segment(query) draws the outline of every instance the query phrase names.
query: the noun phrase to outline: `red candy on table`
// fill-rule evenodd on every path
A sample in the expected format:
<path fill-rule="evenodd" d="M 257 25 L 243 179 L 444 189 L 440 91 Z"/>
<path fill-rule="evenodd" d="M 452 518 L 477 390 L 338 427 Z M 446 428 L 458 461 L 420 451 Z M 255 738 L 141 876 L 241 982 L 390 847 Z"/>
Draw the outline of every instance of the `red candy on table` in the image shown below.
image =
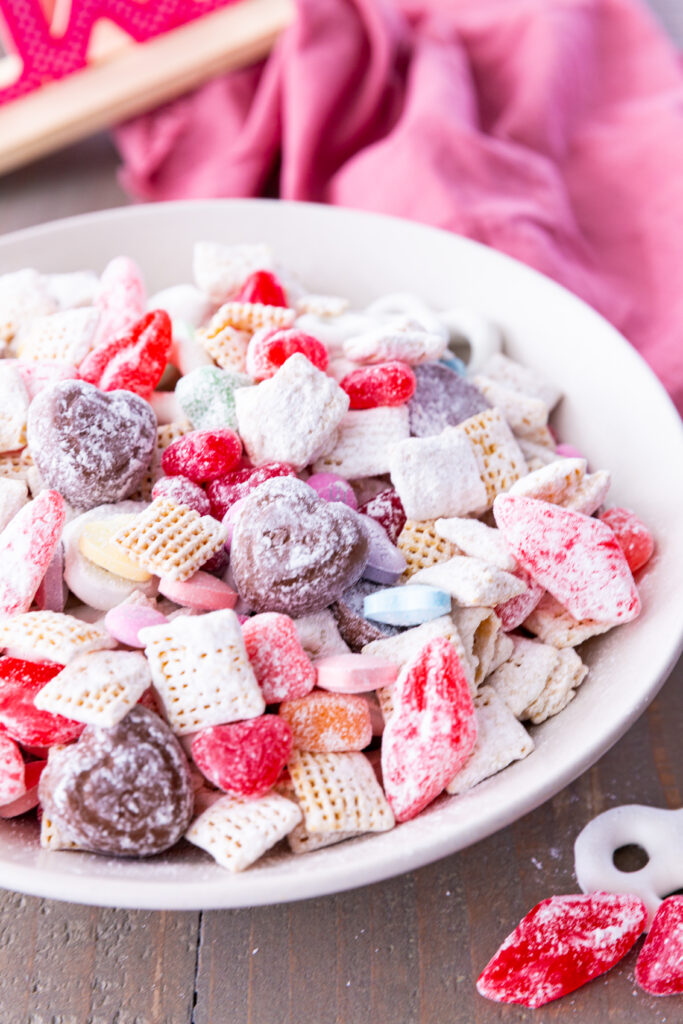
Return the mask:
<path fill-rule="evenodd" d="M 196 484 L 213 481 L 223 477 L 238 463 L 242 453 L 242 442 L 236 433 L 228 428 L 213 430 L 197 430 L 184 435 L 167 447 L 162 456 L 162 469 L 167 476 L 184 476 Z"/>
<path fill-rule="evenodd" d="M 42 748 L 48 748 L 57 744 L 66 744 L 77 738 L 83 732 L 84 724 L 53 713 L 37 709 L 34 704 L 35 695 L 52 679 L 61 672 L 64 666 L 52 663 L 31 662 L 3 656 L 0 660 L 0 733 L 6 733 L 22 746 Z"/>
<path fill-rule="evenodd" d="M 385 792 L 398 821 L 405 821 L 415 816 L 437 797 L 465 763 L 473 749 L 476 738 L 476 719 L 468 684 L 462 665 L 452 644 L 446 638 L 436 638 L 425 645 L 415 660 L 405 667 L 393 689 L 394 709 L 384 730 L 382 746 L 382 767 Z"/>
<path fill-rule="evenodd" d="M 278 779 L 289 758 L 292 748 L 292 734 L 289 725 L 277 715 L 264 715 L 259 717 L 231 724 L 215 726 L 200 732 L 192 741 L 192 756 L 198 768 L 212 783 L 233 796 L 247 798 L 257 798 L 269 791 Z"/>
<path fill-rule="evenodd" d="M 219 479 L 210 482 L 205 490 L 211 503 L 211 514 L 216 518 L 222 520 L 230 507 L 238 500 L 245 497 L 253 490 L 261 484 L 270 479 L 282 476 L 296 476 L 296 470 L 289 464 L 278 462 L 267 462 L 256 468 L 245 467 L 237 469 Z"/>
<path fill-rule="evenodd" d="M 21 750 L 15 741 L 7 735 L 0 733 L 0 812 L 3 805 L 7 804 L 22 796 L 26 789 L 25 778 L 25 767 Z"/>
<path fill-rule="evenodd" d="M 19 510 L 0 535 L 0 563 L 2 570 L 0 577 L 0 615 L 13 615 L 28 611 L 59 543 L 65 518 L 65 504 L 61 494 L 55 490 L 40 492 L 37 498 Z"/>
<path fill-rule="evenodd" d="M 250 617 L 241 628 L 248 657 L 267 704 L 303 697 L 313 689 L 316 679 L 316 671 L 302 646 L 292 619 L 284 614 L 269 612 Z"/>
<path fill-rule="evenodd" d="M 588 619 L 615 625 L 631 621 L 640 613 L 640 600 L 627 560 L 611 528 L 597 519 L 541 500 L 500 494 L 495 500 L 493 508 L 496 523 L 513 555 L 534 579 L 543 587 L 578 620 Z"/>
<path fill-rule="evenodd" d="M 328 364 L 328 356 L 327 349 L 319 340 L 297 328 L 283 329 L 264 328 L 254 334 L 248 345 L 246 368 L 248 374 L 258 381 L 272 377 L 288 358 L 297 353 L 303 354 L 318 369 L 325 371 Z"/>
<path fill-rule="evenodd" d="M 599 516 L 600 520 L 608 525 L 613 531 L 619 544 L 623 551 L 632 573 L 643 567 L 650 559 L 654 551 L 654 541 L 651 533 L 631 510 L 619 507 L 614 507 L 607 510 Z"/>
<path fill-rule="evenodd" d="M 658 908 L 646 940 L 639 954 L 635 969 L 635 978 L 639 986 L 651 995 L 662 996 L 677 994 L 683 994 L 683 896 L 677 895 L 666 898 Z"/>
<path fill-rule="evenodd" d="M 341 380 L 340 386 L 350 397 L 350 409 L 357 410 L 375 408 L 381 406 L 400 406 L 409 401 L 416 389 L 416 377 L 409 365 L 400 361 L 392 361 L 360 368 L 349 373 Z"/>
<path fill-rule="evenodd" d="M 245 281 L 238 294 L 234 297 L 233 301 L 241 303 L 263 304 L 263 305 L 287 307 L 287 300 L 284 289 L 275 274 L 269 271 L 260 270 L 252 273 Z"/>
<path fill-rule="evenodd" d="M 536 1008 L 573 991 L 608 970 L 625 955 L 645 928 L 647 912 L 641 900 L 634 896 L 598 892 L 588 895 L 555 896 L 540 902 L 523 919 L 502 945 L 479 977 L 476 987 L 481 995 L 498 1002 L 513 1003 Z"/>
<path fill-rule="evenodd" d="M 396 544 L 407 520 L 399 495 L 392 487 L 381 492 L 360 506 L 358 511 L 374 520 L 384 527 L 392 543 Z"/>
<path fill-rule="evenodd" d="M 172 328 L 170 318 L 164 310 L 154 310 L 141 318 L 124 333 L 110 338 L 91 351 L 80 364 L 79 371 L 80 378 L 97 386 L 104 391 L 127 390 L 147 399 L 159 382 L 169 358 L 172 339 Z"/>

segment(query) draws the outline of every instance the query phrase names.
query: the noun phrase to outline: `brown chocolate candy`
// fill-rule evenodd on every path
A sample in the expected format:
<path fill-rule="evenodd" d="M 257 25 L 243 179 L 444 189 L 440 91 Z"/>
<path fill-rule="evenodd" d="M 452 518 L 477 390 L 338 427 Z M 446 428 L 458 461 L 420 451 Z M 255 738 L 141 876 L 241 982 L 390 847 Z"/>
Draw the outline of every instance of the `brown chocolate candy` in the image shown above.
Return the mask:
<path fill-rule="evenodd" d="M 97 853 L 122 856 L 147 856 L 163 852 L 175 844 L 186 831 L 193 813 L 193 791 L 188 763 L 182 748 L 164 721 L 145 707 L 137 705 L 114 727 L 87 726 L 77 743 L 52 752 L 40 781 L 39 797 L 45 813 L 54 821 L 60 833 L 83 849 Z"/>

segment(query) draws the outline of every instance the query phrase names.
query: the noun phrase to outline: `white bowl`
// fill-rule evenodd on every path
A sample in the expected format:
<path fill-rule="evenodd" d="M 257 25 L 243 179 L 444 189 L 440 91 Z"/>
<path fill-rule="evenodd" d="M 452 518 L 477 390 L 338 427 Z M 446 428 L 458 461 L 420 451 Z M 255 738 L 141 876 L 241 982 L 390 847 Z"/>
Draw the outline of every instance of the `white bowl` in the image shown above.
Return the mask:
<path fill-rule="evenodd" d="M 215 865 L 203 852 L 187 845 L 153 860 L 115 860 L 82 853 L 41 851 L 34 821 L 0 822 L 0 885 L 27 893 L 90 904 L 159 909 L 221 908 L 273 903 L 322 895 L 374 882 L 434 861 L 499 830 L 548 799 L 596 761 L 642 713 L 669 673 L 681 648 L 681 608 L 683 604 L 683 431 L 677 414 L 659 382 L 638 355 L 608 323 L 567 291 L 518 263 L 471 241 L 401 220 L 322 206 L 281 202 L 228 200 L 131 207 L 69 219 L 0 238 L 0 273 L 30 265 L 44 271 L 101 269 L 110 257 L 127 253 L 143 266 L 150 291 L 189 279 L 192 243 L 204 239 L 230 242 L 269 241 L 280 259 L 318 292 L 346 295 L 358 306 L 390 291 L 412 290 L 438 309 L 463 302 L 487 313 L 504 328 L 507 351 L 561 386 L 566 396 L 554 421 L 562 437 L 587 455 L 593 468 L 606 467 L 614 474 L 609 502 L 633 507 L 654 532 L 658 551 L 642 582 L 643 613 L 636 622 L 586 644 L 582 652 L 591 669 L 587 680 L 566 710 L 534 731 L 536 748 L 532 755 L 460 797 L 443 798 L 424 814 L 388 833 L 365 837 L 299 857 L 276 853 L 235 877 Z"/>

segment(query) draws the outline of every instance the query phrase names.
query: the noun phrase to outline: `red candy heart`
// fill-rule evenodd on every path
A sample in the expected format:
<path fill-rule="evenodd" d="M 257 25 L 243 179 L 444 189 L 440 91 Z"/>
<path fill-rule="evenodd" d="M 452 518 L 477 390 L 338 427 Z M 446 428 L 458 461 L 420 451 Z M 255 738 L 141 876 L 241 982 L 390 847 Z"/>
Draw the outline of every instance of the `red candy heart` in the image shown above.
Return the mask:
<path fill-rule="evenodd" d="M 25 767 L 22 753 L 15 741 L 8 736 L 0 733 L 0 807 L 17 799 L 25 792 Z"/>
<path fill-rule="evenodd" d="M 598 517 L 612 529 L 620 546 L 623 551 L 632 573 L 643 567 L 650 559 L 654 551 L 654 541 L 651 533 L 631 510 L 614 506 Z"/>
<path fill-rule="evenodd" d="M 168 314 L 163 310 L 155 310 L 142 317 L 125 332 L 104 342 L 90 352 L 79 366 L 79 374 L 81 379 L 94 384 L 104 391 L 123 389 L 147 398 L 159 382 L 169 358 L 172 339 L 172 326 Z"/>
<path fill-rule="evenodd" d="M 401 533 L 407 521 L 407 517 L 398 493 L 391 488 L 381 492 L 360 506 L 359 512 L 370 517 L 384 527 L 392 543 L 396 544 Z"/>
<path fill-rule="evenodd" d="M 243 624 L 242 633 L 247 653 L 265 700 L 267 704 L 303 697 L 313 689 L 316 679 L 316 671 L 301 644 L 294 623 L 290 617 L 279 613 L 265 613 L 251 617 Z"/>
<path fill-rule="evenodd" d="M 264 329 L 253 335 L 248 347 L 246 368 L 248 373 L 258 381 L 272 377 L 288 358 L 297 353 L 303 354 L 314 366 L 323 371 L 328 367 L 328 354 L 324 345 L 314 337 L 296 328 L 292 329 Z"/>
<path fill-rule="evenodd" d="M 192 741 L 192 756 L 199 769 L 212 783 L 233 796 L 255 798 L 263 795 L 275 784 L 290 755 L 292 748 L 292 734 L 288 723 L 277 715 L 265 715 L 237 723 L 216 726 L 202 731 Z"/>
<path fill-rule="evenodd" d="M 382 768 L 385 792 L 398 821 L 405 821 L 415 816 L 440 794 L 469 757 L 476 739 L 475 713 L 466 677 L 453 645 L 444 638 L 436 638 L 424 646 L 417 658 L 403 670 L 394 688 L 394 709 L 384 730 L 382 746 Z"/>
<path fill-rule="evenodd" d="M 239 461 L 242 451 L 242 443 L 237 434 L 228 428 L 222 429 L 193 431 L 181 437 L 166 448 L 162 457 L 162 469 L 167 476 L 183 476 L 197 484 L 211 481 L 224 477 Z"/>
<path fill-rule="evenodd" d="M 640 613 L 640 599 L 625 556 L 612 530 L 598 519 L 540 500 L 503 494 L 496 497 L 493 509 L 496 523 L 513 555 L 534 579 L 543 587 L 578 620 L 588 619 L 616 625 L 630 621 Z"/>
<path fill-rule="evenodd" d="M 392 361 L 358 369 L 345 376 L 340 383 L 341 388 L 350 396 L 350 409 L 367 409 L 382 406 L 394 407 L 405 404 L 412 396 L 416 387 L 416 377 L 409 365 L 399 361 Z"/>
<path fill-rule="evenodd" d="M 61 664 L 32 662 L 6 657 L 0 659 L 0 732 L 6 733 L 23 746 L 47 748 L 56 744 L 66 744 L 77 738 L 83 732 L 84 724 L 49 712 L 37 709 L 34 704 L 35 695 L 64 668 Z"/>
<path fill-rule="evenodd" d="M 284 289 L 275 274 L 261 269 L 249 275 L 239 292 L 233 300 L 242 303 L 248 303 L 287 307 L 287 301 Z"/>
<path fill-rule="evenodd" d="M 667 898 L 663 901 L 657 911 L 647 938 L 639 954 L 635 970 L 635 975 L 638 985 L 650 994 L 659 996 L 678 994 L 683 994 L 683 896 L 678 895 Z"/>
<path fill-rule="evenodd" d="M 237 469 L 223 477 L 208 484 L 206 492 L 211 503 L 211 514 L 216 518 L 222 520 L 229 509 L 235 502 L 245 497 L 253 490 L 261 484 L 270 479 L 281 476 L 295 476 L 297 471 L 289 464 L 277 462 L 267 462 L 256 468 L 245 467 Z"/>
<path fill-rule="evenodd" d="M 609 969 L 621 959 L 634 944 L 645 927 L 648 912 L 641 900 L 634 896 L 605 893 L 594 893 L 590 895 L 555 896 L 538 903 L 507 938 L 478 979 L 477 988 L 481 995 L 498 1002 L 513 1003 L 536 1008 L 573 991 Z"/>
<path fill-rule="evenodd" d="M 19 510 L 0 535 L 0 563 L 2 570 L 0 577 L 0 615 L 13 615 L 28 611 L 49 565 L 60 539 L 65 518 L 65 504 L 61 494 L 54 490 L 40 492 L 37 498 Z"/>

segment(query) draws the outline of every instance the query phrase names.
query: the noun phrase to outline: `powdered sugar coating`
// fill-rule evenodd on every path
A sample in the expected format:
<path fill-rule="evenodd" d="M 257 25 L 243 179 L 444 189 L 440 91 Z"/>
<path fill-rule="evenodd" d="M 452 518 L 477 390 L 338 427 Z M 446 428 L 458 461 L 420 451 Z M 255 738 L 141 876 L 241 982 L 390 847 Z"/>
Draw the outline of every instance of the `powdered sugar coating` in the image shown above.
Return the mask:
<path fill-rule="evenodd" d="M 416 389 L 409 403 L 410 431 L 413 436 L 424 437 L 438 434 L 448 426 L 454 426 L 489 407 L 490 403 L 477 388 L 462 376 L 441 363 L 427 363 L 413 369 L 416 380 Z"/>
<path fill-rule="evenodd" d="M 98 853 L 126 856 L 147 856 L 162 852 L 175 844 L 190 823 L 193 807 L 193 792 L 187 760 L 179 744 L 166 724 L 147 708 L 135 706 L 122 721 L 112 728 L 87 726 L 78 744 L 55 752 L 41 778 L 39 793 L 44 812 L 56 821 L 60 832 L 83 849 Z"/>
<path fill-rule="evenodd" d="M 299 639 L 295 624 L 289 616 L 273 612 L 267 612 L 250 618 L 242 625 L 242 633 L 247 653 L 253 670 L 267 704 L 305 696 L 315 686 L 316 672 Z"/>
<path fill-rule="evenodd" d="M 177 505 L 183 505 L 196 511 L 200 516 L 209 515 L 211 511 L 211 506 L 205 491 L 196 483 L 183 475 L 163 477 L 156 481 L 151 493 L 152 500 L 161 497 L 167 498 Z"/>
<path fill-rule="evenodd" d="M 36 464 L 47 485 L 59 491 L 74 508 L 83 509 L 124 499 L 141 485 L 157 445 L 156 419 L 149 403 L 127 391 L 100 392 L 94 385 L 79 381 L 66 381 L 44 390 L 32 402 L 29 412 L 27 432 L 28 442 Z"/>
<path fill-rule="evenodd" d="M 659 996 L 683 993 L 683 895 L 674 895 L 664 900 L 657 911 L 645 943 L 640 952 L 635 970 L 635 975 L 638 985 L 650 994 Z"/>
<path fill-rule="evenodd" d="M 54 551 L 60 539 L 65 518 L 64 498 L 56 491 L 43 491 L 36 499 L 19 510 L 0 536 L 0 563 L 3 567 L 0 579 L 0 616 L 9 616 L 28 611 L 38 588 L 46 572 Z"/>

